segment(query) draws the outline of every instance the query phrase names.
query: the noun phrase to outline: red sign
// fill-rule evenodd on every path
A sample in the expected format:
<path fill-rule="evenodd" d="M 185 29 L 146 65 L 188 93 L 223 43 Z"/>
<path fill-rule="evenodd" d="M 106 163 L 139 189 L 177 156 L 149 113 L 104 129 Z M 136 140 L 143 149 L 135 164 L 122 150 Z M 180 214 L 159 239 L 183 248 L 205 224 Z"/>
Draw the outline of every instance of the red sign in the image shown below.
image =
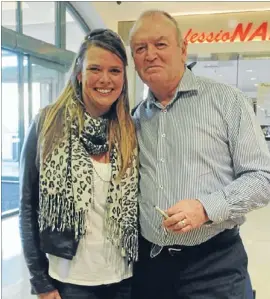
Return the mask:
<path fill-rule="evenodd" d="M 254 27 L 252 21 L 246 25 L 243 25 L 243 23 L 239 23 L 236 27 L 233 32 L 225 31 L 221 30 L 218 32 L 196 32 L 192 30 L 194 29 L 189 29 L 184 39 L 190 43 L 202 43 L 206 42 L 210 43 L 215 42 L 228 42 L 226 41 L 232 42 L 239 41 L 243 42 L 247 41 L 258 40 L 263 41 L 270 40 L 270 36 L 268 36 L 268 22 L 262 22 L 258 27 L 252 28 Z"/>

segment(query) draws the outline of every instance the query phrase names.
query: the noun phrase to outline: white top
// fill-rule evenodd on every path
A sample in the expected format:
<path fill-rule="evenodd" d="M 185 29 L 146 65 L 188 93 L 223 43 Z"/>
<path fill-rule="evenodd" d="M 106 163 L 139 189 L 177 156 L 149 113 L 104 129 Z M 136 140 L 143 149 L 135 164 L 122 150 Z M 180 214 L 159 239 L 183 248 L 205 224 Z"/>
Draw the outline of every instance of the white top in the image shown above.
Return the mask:
<path fill-rule="evenodd" d="M 93 165 L 95 169 L 93 170 L 94 178 L 94 188 L 95 202 L 89 211 L 87 219 L 87 233 L 85 237 L 80 240 L 76 254 L 72 260 L 57 257 L 52 255 L 48 255 L 49 263 L 49 275 L 53 278 L 62 282 L 80 285 L 94 286 L 98 285 L 115 283 L 132 276 L 132 266 L 127 266 L 124 259 L 121 255 L 119 250 L 113 246 L 111 244 L 108 240 L 106 240 L 103 227 L 104 227 L 105 208 L 110 177 L 111 177 L 111 165 L 109 164 L 100 163 L 92 159 Z M 104 250 L 109 247 L 109 253 Z"/>

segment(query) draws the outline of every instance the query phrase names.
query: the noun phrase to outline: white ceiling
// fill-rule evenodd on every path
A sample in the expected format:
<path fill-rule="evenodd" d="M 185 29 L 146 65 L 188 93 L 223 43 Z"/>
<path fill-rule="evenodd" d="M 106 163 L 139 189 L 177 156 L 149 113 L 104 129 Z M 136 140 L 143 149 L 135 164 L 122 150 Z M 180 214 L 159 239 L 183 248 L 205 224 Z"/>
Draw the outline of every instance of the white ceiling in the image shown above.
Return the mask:
<path fill-rule="evenodd" d="M 138 2 L 124 1 L 119 5 L 114 1 L 110 2 L 106 1 L 103 2 L 99 1 L 90 2 L 95 8 L 101 18 L 109 28 L 116 30 L 118 21 L 134 21 L 143 11 L 151 9 L 159 9 L 164 10 L 173 15 L 194 14 L 202 14 L 220 12 L 254 11 L 259 10 L 270 10 L 270 1 L 266 2 L 219 2 L 221 1 L 215 2 L 179 1 L 172 2 L 172 1 L 153 2 L 147 1 Z"/>
<path fill-rule="evenodd" d="M 87 10 L 87 5 L 89 12 L 85 11 L 86 14 L 90 14 L 89 18 L 94 18 L 90 15 L 95 11 L 107 26 L 113 30 L 117 30 L 117 22 L 122 21 L 135 20 L 143 11 L 151 9 L 159 9 L 164 10 L 173 15 L 198 14 L 202 14 L 220 12 L 254 11 L 259 10 L 270 10 L 270 1 L 264 2 L 219 2 L 175 1 L 162 1 L 160 2 L 148 1 L 135 2 L 131 1 L 124 1 L 119 5 L 114 1 L 103 1 L 85 2 L 75 1 L 71 3 L 79 8 L 80 4 L 84 6 L 84 10 Z M 48 23 L 54 21 L 54 1 L 41 2 L 37 1 L 22 2 L 22 5 L 24 17 L 24 24 L 31 24 Z M 15 1 L 6 1 L 2 3 L 2 25 L 13 25 L 15 20 Z M 94 6 L 94 11 L 90 8 Z M 68 16 L 68 21 L 72 21 Z M 43 14 L 45 10 L 47 14 Z"/>
<path fill-rule="evenodd" d="M 87 3 L 89 7 L 89 14 L 91 11 L 91 6 L 93 6 L 95 10 L 107 26 L 113 30 L 117 30 L 117 21 L 134 21 L 144 11 L 150 9 L 159 9 L 164 10 L 173 15 L 196 14 L 202 14 L 220 12 L 254 11 L 259 10 L 270 10 L 270 1 L 264 2 L 219 2 L 175 1 L 176 2 L 168 1 L 155 2 L 153 1 L 144 1 L 140 2 L 124 1 L 119 5 L 114 1 L 96 1 Z M 54 21 L 54 1 L 41 2 L 37 1 L 22 2 L 22 5 L 24 17 L 24 24 L 31 24 L 48 23 Z M 2 24 L 9 25 L 13 25 L 15 18 L 15 10 L 16 6 L 15 1 L 6 1 L 2 3 Z M 78 5 L 83 2 L 75 1 L 72 4 L 76 3 Z M 72 21 L 70 18 L 66 21 Z M 43 14 L 45 10 L 47 14 Z"/>

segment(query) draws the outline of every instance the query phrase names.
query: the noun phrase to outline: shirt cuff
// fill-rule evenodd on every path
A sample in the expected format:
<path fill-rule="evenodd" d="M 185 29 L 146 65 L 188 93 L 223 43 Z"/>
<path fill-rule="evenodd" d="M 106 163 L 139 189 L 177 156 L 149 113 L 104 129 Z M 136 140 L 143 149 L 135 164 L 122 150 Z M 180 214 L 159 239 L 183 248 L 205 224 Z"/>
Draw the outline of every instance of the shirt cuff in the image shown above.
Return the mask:
<path fill-rule="evenodd" d="M 210 195 L 202 196 L 196 199 L 200 201 L 204 208 L 210 221 L 214 222 L 215 223 L 220 223 L 225 221 L 229 219 L 229 212 L 230 214 L 229 208 L 229 204 L 228 204 L 224 195 L 223 192 L 218 191 L 211 194 Z"/>

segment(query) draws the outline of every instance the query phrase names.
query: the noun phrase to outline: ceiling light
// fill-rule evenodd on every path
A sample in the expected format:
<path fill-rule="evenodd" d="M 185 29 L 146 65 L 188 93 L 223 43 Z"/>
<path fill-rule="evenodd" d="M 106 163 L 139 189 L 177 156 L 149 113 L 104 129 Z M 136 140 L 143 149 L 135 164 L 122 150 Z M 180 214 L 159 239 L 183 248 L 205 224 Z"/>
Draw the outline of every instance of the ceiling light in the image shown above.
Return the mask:
<path fill-rule="evenodd" d="M 246 72 L 253 72 L 253 70 L 251 69 L 247 69 Z"/>
<path fill-rule="evenodd" d="M 256 83 L 253 85 L 257 87 L 259 85 Z"/>
<path fill-rule="evenodd" d="M 253 76 L 250 80 L 254 81 L 255 80 L 257 79 L 254 77 Z"/>

